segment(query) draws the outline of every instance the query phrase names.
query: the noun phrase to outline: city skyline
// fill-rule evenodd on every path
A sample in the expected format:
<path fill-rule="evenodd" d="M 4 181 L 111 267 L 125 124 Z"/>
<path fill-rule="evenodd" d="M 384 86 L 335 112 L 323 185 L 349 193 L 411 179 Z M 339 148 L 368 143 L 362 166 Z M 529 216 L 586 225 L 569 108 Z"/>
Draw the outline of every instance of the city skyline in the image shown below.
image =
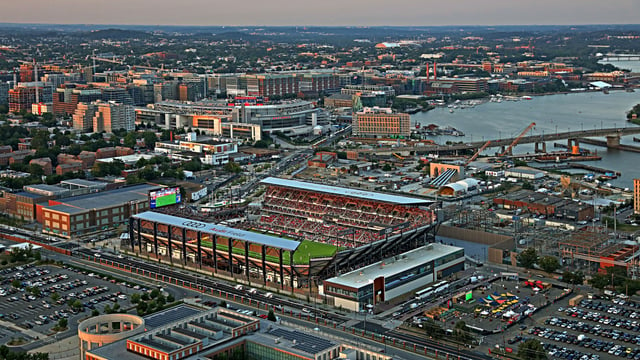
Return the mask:
<path fill-rule="evenodd" d="M 445 4 L 433 1 L 399 0 L 391 3 L 383 0 L 354 0 L 347 2 L 332 0 L 310 3 L 285 0 L 260 1 L 250 0 L 240 7 L 230 3 L 201 0 L 184 0 L 180 2 L 161 0 L 114 0 L 107 2 L 68 0 L 57 2 L 42 0 L 31 0 L 30 7 L 39 11 L 24 11 L 24 4 L 17 2 L 4 3 L 0 22 L 33 24 L 40 23 L 54 24 L 139 25 L 229 25 L 301 26 L 308 25 L 343 26 L 377 26 L 386 25 L 409 26 L 484 25 L 575 25 L 598 24 L 636 24 L 640 6 L 640 0 L 622 0 L 614 3 L 592 0 L 585 0 L 578 2 L 563 0 L 558 1 L 542 0 L 535 2 L 516 2 L 501 0 L 489 0 L 482 2 L 464 0 Z"/>

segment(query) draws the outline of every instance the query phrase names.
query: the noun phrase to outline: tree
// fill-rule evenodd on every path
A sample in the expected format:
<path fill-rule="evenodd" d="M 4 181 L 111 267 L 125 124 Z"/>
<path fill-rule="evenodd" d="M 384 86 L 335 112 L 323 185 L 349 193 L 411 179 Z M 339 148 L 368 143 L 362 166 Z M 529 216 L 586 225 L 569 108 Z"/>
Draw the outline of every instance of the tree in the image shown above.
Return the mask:
<path fill-rule="evenodd" d="M 150 298 L 153 299 L 157 298 L 160 294 L 160 290 L 158 289 L 153 289 L 150 293 Z"/>
<path fill-rule="evenodd" d="M 463 321 L 459 321 L 455 324 L 454 329 L 454 337 L 459 341 L 464 343 L 468 342 L 472 338 L 467 328 L 467 324 Z"/>
<path fill-rule="evenodd" d="M 42 167 L 38 164 L 32 163 L 28 165 L 28 171 L 31 175 L 39 178 L 43 176 L 44 175 L 44 171 Z"/>
<path fill-rule="evenodd" d="M 596 274 L 589 280 L 589 284 L 594 287 L 600 290 L 603 290 L 606 286 L 610 284 L 610 276 L 608 276 L 604 274 Z"/>
<path fill-rule="evenodd" d="M 625 269 L 621 267 L 615 266 L 611 267 L 607 267 L 606 270 L 607 275 L 610 280 L 609 284 L 616 287 L 621 286 L 622 286 L 627 278 L 627 274 Z"/>
<path fill-rule="evenodd" d="M 130 132 L 126 134 L 124 138 L 124 144 L 122 144 L 126 147 L 133 148 L 136 146 L 136 133 L 134 132 Z"/>
<path fill-rule="evenodd" d="M 93 309 L 91 315 L 94 316 L 98 316 L 99 314 L 99 310 L 97 309 Z"/>
<path fill-rule="evenodd" d="M 547 354 L 539 340 L 534 339 L 530 339 L 519 345 L 518 350 L 518 357 L 523 360 L 543 360 L 547 359 Z"/>
<path fill-rule="evenodd" d="M 517 256 L 517 260 L 520 264 L 523 267 L 529 269 L 533 268 L 533 267 L 538 261 L 538 256 L 537 251 L 533 248 L 527 248 L 519 254 Z"/>
<path fill-rule="evenodd" d="M 443 337 L 445 333 L 440 324 L 431 319 L 430 319 L 422 321 L 423 330 L 424 329 L 425 331 L 427 336 L 428 336 L 434 339 L 439 339 Z"/>
<path fill-rule="evenodd" d="M 48 112 L 46 112 L 42 114 L 40 122 L 43 125 L 47 127 L 52 127 L 56 125 L 56 120 L 53 114 Z"/>
<path fill-rule="evenodd" d="M 50 296 L 51 300 L 55 302 L 56 302 L 60 299 L 60 295 L 57 293 L 52 293 Z"/>
<path fill-rule="evenodd" d="M 141 300 L 146 301 L 147 301 L 151 298 L 149 298 L 149 294 L 145 292 L 145 294 L 144 292 L 141 296 Z"/>
<path fill-rule="evenodd" d="M 20 280 L 16 279 L 14 279 L 11 283 L 12 287 L 17 288 L 21 288 L 22 286 L 22 284 Z"/>
<path fill-rule="evenodd" d="M 175 297 L 171 294 L 170 293 L 167 297 L 167 302 L 169 303 L 173 303 L 175 301 Z"/>
<path fill-rule="evenodd" d="M 544 256 L 539 260 L 539 264 L 542 269 L 546 272 L 548 273 L 552 273 L 556 271 L 556 270 L 560 268 L 560 264 L 557 258 L 553 256 Z"/>
<path fill-rule="evenodd" d="M 49 132 L 45 130 L 38 130 L 40 131 L 35 131 L 32 137 L 31 144 L 32 149 L 44 149 L 48 148 Z"/>
<path fill-rule="evenodd" d="M 581 271 L 573 272 L 568 271 L 564 271 L 562 275 L 563 281 L 567 283 L 567 284 L 576 285 L 583 284 L 584 280 L 584 275 Z"/>
<path fill-rule="evenodd" d="M 66 329 L 66 328 L 68 324 L 68 320 L 65 318 L 61 318 L 58 320 L 57 327 L 60 329 Z"/>
<path fill-rule="evenodd" d="M 148 306 L 146 302 L 139 302 L 136 308 L 138 315 L 144 315 L 146 312 L 148 308 Z"/>
<path fill-rule="evenodd" d="M 155 144 L 158 140 L 156 135 L 155 132 L 150 131 L 146 131 L 143 133 L 143 137 L 145 144 L 146 148 L 150 149 L 154 149 L 155 148 Z"/>
<path fill-rule="evenodd" d="M 270 309 L 268 313 L 267 318 L 269 321 L 273 321 L 273 322 L 277 321 L 277 319 L 272 309 Z"/>
<path fill-rule="evenodd" d="M 138 293 L 133 293 L 131 297 L 131 303 L 136 304 L 140 302 L 141 298 L 140 294 Z"/>
<path fill-rule="evenodd" d="M 224 169 L 225 171 L 233 173 L 240 173 L 242 170 L 241 166 L 238 164 L 232 161 L 231 161 L 226 164 L 225 163 Z"/>

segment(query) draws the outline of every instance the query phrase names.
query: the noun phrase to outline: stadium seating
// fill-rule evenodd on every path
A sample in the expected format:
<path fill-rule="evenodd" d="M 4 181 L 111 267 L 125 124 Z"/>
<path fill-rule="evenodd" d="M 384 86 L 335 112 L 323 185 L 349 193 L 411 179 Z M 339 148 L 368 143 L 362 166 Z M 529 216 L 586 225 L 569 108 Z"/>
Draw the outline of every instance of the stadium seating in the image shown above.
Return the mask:
<path fill-rule="evenodd" d="M 433 213 L 415 206 L 394 204 L 368 199 L 363 199 L 276 186 L 270 186 L 265 193 L 262 209 L 263 214 L 255 227 L 265 230 L 312 241 L 323 242 L 345 247 L 359 246 L 382 239 L 381 230 L 408 222 L 410 229 L 425 225 L 433 221 Z M 356 230 L 354 234 L 344 235 L 344 231 L 352 228 Z"/>

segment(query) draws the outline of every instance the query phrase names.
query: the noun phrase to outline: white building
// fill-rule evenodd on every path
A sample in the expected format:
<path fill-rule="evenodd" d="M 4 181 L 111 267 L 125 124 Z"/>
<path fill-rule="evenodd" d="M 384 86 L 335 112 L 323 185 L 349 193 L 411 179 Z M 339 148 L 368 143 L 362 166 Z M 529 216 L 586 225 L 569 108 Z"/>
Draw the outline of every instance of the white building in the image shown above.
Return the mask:
<path fill-rule="evenodd" d="M 427 245 L 339 276 L 325 280 L 321 292 L 326 296 L 333 299 L 335 306 L 355 311 L 363 310 L 369 305 L 385 302 L 414 291 L 464 269 L 464 249 L 457 247 L 436 243 L 432 243 Z"/>
<path fill-rule="evenodd" d="M 545 176 L 544 172 L 536 170 L 530 169 L 512 168 L 505 171 L 505 176 L 520 179 L 534 180 L 543 178 Z"/>

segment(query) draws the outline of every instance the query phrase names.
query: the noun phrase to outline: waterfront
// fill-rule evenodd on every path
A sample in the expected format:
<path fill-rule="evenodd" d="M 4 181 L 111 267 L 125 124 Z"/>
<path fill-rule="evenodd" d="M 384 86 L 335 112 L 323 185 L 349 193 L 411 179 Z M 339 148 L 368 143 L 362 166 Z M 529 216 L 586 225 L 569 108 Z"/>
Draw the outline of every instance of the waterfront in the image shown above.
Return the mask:
<path fill-rule="evenodd" d="M 632 72 L 640 72 L 640 61 L 599 61 L 599 63 L 604 64 L 610 64 L 615 66 L 620 69 L 630 70 Z"/>
<path fill-rule="evenodd" d="M 530 100 L 491 102 L 463 109 L 457 107 L 452 114 L 447 107 L 440 107 L 425 113 L 419 113 L 411 116 L 412 124 L 418 123 L 422 126 L 436 124 L 442 127 L 451 126 L 464 132 L 465 136 L 461 137 L 445 136 L 428 137 L 443 145 L 446 141 L 460 142 L 479 141 L 517 136 L 533 121 L 537 126 L 528 134 L 539 135 L 585 129 L 636 126 L 626 121 L 626 112 L 640 102 L 640 92 L 612 91 L 608 94 L 597 92 L 577 93 L 541 96 L 535 96 Z M 640 154 L 586 145 L 582 148 L 597 151 L 603 160 L 588 163 L 592 165 L 622 172 L 622 177 L 610 181 L 613 185 L 632 188 L 634 178 L 640 178 L 640 167 L 631 165 L 640 159 Z M 523 144 L 516 147 L 514 153 L 534 152 L 534 144 Z M 633 143 L 632 136 L 622 138 L 622 144 L 639 145 Z M 485 155 L 493 155 L 497 149 L 487 149 Z M 553 143 L 547 143 L 547 151 L 554 151 Z"/>

